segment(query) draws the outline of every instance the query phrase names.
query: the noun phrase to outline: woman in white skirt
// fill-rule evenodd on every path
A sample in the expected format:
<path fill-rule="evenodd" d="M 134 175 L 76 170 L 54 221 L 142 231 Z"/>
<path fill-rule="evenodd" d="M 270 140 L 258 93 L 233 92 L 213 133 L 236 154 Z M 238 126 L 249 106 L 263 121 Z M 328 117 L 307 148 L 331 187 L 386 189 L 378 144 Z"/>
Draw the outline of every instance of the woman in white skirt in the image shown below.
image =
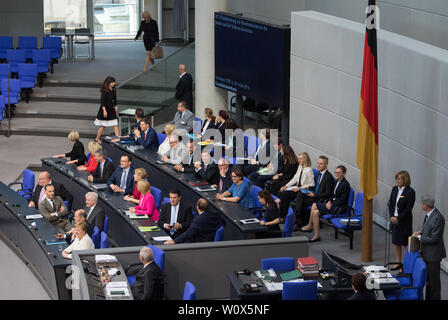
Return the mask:
<path fill-rule="evenodd" d="M 119 136 L 118 122 L 117 119 L 118 110 L 116 97 L 115 82 L 116 81 L 112 76 L 108 76 L 104 81 L 100 89 L 101 95 L 101 103 L 94 125 L 99 126 L 96 138 L 95 140 L 100 143 L 102 143 L 100 139 L 102 134 L 105 127 L 114 127 L 115 136 Z"/>

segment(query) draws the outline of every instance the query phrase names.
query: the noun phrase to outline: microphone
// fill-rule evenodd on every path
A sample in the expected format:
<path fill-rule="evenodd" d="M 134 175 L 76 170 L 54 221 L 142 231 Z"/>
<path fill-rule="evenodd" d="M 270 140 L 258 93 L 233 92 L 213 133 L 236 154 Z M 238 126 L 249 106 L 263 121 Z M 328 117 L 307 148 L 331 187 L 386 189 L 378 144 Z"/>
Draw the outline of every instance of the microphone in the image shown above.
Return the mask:
<path fill-rule="evenodd" d="M 118 276 L 121 275 L 121 271 L 120 270 L 116 270 L 118 271 L 112 276 L 111 277 L 109 281 L 109 282 L 113 282 L 111 281 L 115 278 L 114 277 L 118 275 Z"/>

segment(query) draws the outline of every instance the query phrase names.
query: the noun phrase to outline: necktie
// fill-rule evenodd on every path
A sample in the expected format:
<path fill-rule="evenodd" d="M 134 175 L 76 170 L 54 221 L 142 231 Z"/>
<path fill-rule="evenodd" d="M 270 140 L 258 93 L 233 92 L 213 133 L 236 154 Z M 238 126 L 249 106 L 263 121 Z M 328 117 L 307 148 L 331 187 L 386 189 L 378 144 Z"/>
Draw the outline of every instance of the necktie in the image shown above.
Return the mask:
<path fill-rule="evenodd" d="M 120 188 L 124 190 L 125 190 L 126 184 L 127 175 L 127 171 L 124 171 L 124 169 L 122 175 L 121 179 Z"/>
<path fill-rule="evenodd" d="M 219 191 L 222 192 L 223 190 L 222 191 L 223 187 L 223 180 L 221 176 L 219 186 Z"/>
<path fill-rule="evenodd" d="M 177 220 L 177 207 L 172 206 L 171 218 L 170 222 L 170 226 L 174 225 L 174 224 Z M 173 235 L 175 231 L 175 229 L 171 228 L 170 230 L 170 234 Z"/>
<path fill-rule="evenodd" d="M 322 177 L 322 175 L 323 174 L 319 173 L 318 179 L 315 191 L 315 193 L 317 193 L 319 188 Z"/>
<path fill-rule="evenodd" d="M 56 213 L 56 209 L 54 201 L 51 199 L 49 199 L 50 203 L 53 208 L 53 209 Z"/>
<path fill-rule="evenodd" d="M 429 216 L 425 215 L 424 222 L 425 223 L 428 217 Z"/>
<path fill-rule="evenodd" d="M 143 136 L 144 140 L 143 138 L 144 142 L 146 139 L 146 130 L 144 133 L 144 138 Z"/>

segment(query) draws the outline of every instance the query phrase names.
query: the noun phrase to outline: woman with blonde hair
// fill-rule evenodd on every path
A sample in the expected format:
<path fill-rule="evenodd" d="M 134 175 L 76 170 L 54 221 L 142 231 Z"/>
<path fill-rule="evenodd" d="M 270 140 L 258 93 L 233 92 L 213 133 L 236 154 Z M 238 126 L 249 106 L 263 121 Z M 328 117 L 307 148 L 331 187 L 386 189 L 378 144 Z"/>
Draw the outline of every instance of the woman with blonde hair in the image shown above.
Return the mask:
<path fill-rule="evenodd" d="M 141 21 L 140 26 L 135 39 L 136 41 L 140 36 L 143 31 L 143 40 L 146 51 L 146 57 L 145 64 L 143 68 L 145 72 L 150 61 L 152 66 L 156 63 L 152 57 L 151 59 L 151 52 L 154 47 L 159 41 L 159 35 L 157 22 L 153 19 L 148 11 L 144 11 L 142 14 L 143 21 Z"/>
<path fill-rule="evenodd" d="M 207 129 L 211 129 L 215 128 L 215 121 L 216 117 L 213 115 L 213 111 L 211 108 L 207 107 L 204 110 L 204 121 L 203 121 L 200 134 L 203 135 Z"/>
<path fill-rule="evenodd" d="M 138 189 L 138 181 L 145 180 L 147 179 L 147 171 L 143 168 L 137 168 L 134 173 L 134 177 L 135 185 L 132 195 L 126 195 L 124 196 L 124 200 L 137 204 L 139 204 L 140 198 L 141 198 L 141 194 Z"/>
<path fill-rule="evenodd" d="M 78 131 L 74 130 L 73 130 L 69 132 L 68 138 L 73 144 L 72 151 L 64 154 L 54 155 L 53 158 L 57 158 L 70 157 L 70 161 L 67 161 L 66 164 L 71 164 L 84 165 L 86 161 L 86 157 L 84 153 L 84 147 L 82 143 L 78 140 L 80 139 Z"/>
<path fill-rule="evenodd" d="M 138 190 L 141 194 L 139 204 L 135 207 L 130 207 L 129 209 L 131 213 L 135 213 L 141 215 L 146 215 L 156 222 L 158 221 L 160 214 L 156 206 L 154 197 L 151 193 L 150 185 L 148 181 L 144 180 L 137 181 L 137 186 Z"/>
<path fill-rule="evenodd" d="M 81 165 L 77 167 L 77 170 L 82 171 L 86 171 L 91 174 L 96 170 L 98 164 L 93 155 L 97 150 L 101 149 L 101 146 L 97 141 L 93 140 L 88 143 L 88 149 L 90 153 L 90 157 L 85 165 Z"/>
<path fill-rule="evenodd" d="M 176 126 L 173 124 L 167 124 L 164 129 L 165 133 L 167 136 L 163 142 L 163 143 L 159 145 L 158 154 L 163 154 L 167 153 L 170 149 L 169 138 L 171 134 L 176 134 Z"/>

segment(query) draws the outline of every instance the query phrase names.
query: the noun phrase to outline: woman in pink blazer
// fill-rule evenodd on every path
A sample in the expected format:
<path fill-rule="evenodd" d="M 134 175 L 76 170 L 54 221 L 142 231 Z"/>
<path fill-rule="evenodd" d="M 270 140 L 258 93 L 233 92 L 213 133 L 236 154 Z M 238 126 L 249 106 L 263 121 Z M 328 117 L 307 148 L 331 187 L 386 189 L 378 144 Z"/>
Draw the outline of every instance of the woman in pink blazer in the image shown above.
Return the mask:
<path fill-rule="evenodd" d="M 147 215 L 153 219 L 156 223 L 158 221 L 160 213 L 157 209 L 154 198 L 150 191 L 150 185 L 148 181 L 144 180 L 140 180 L 137 184 L 138 191 L 141 193 L 140 202 L 138 206 L 130 208 L 130 212 L 138 214 Z"/>

